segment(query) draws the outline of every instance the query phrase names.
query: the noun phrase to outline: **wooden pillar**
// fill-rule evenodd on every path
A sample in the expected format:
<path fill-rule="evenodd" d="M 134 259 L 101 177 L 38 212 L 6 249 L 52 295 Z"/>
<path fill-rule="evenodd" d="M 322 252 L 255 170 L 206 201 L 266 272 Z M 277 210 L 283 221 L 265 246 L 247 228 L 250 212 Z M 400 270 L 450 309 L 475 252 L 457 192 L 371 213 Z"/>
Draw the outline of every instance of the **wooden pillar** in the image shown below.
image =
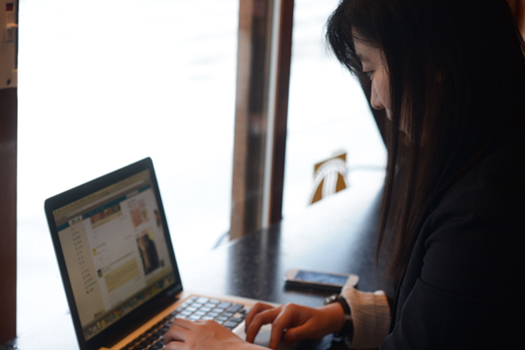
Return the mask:
<path fill-rule="evenodd" d="M 16 222 L 17 150 L 17 88 L 0 89 L 0 241 L 0 344 L 16 337 Z"/>
<path fill-rule="evenodd" d="M 293 15 L 293 0 L 241 0 L 239 10 L 236 103 L 232 194 L 232 208 L 230 232 L 230 239 L 237 238 L 267 226 L 273 222 L 280 220 L 282 209 L 282 189 L 284 174 L 284 156 L 285 152 L 291 46 Z"/>
<path fill-rule="evenodd" d="M 275 93 L 276 98 L 275 105 L 275 118 L 273 138 L 273 151 L 271 167 L 271 178 L 270 199 L 268 211 L 269 213 L 267 224 L 271 225 L 282 219 L 282 211 L 286 146 L 287 124 L 287 119 L 289 96 L 290 75 L 292 48 L 293 14 L 294 6 L 294 0 L 283 0 L 281 3 L 279 22 L 280 20 L 278 43 L 277 79 Z"/>
<path fill-rule="evenodd" d="M 16 265 L 17 177 L 17 64 L 18 42 L 18 0 L 0 0 L 0 344 L 16 338 L 16 280 L 17 270 Z"/>

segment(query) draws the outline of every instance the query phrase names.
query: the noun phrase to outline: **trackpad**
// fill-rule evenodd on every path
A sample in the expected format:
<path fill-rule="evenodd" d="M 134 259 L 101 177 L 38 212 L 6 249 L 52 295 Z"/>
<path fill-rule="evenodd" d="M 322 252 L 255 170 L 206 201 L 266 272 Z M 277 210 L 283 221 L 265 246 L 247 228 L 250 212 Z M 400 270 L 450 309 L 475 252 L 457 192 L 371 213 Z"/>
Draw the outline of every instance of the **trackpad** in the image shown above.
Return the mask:
<path fill-rule="evenodd" d="M 261 327 L 261 328 L 255 339 L 254 344 L 259 345 L 264 347 L 268 347 L 269 345 L 271 334 L 271 326 L 272 325 L 268 324 Z M 293 344 L 283 344 L 281 343 L 278 348 L 278 350 L 290 350 L 295 349 L 295 345 L 294 347 Z M 246 337 L 246 333 L 245 335 L 244 330 L 242 327 L 242 329 L 235 333 L 244 340 Z"/>

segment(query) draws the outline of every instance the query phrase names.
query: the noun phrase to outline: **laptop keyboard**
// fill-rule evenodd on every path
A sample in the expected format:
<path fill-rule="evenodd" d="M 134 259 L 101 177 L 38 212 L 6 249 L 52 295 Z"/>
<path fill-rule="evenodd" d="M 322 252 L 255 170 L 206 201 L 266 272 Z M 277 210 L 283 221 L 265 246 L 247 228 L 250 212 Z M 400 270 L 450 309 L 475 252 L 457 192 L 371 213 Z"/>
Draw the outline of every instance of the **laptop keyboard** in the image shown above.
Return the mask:
<path fill-rule="evenodd" d="M 231 330 L 241 323 L 246 317 L 247 311 L 243 305 L 219 300 L 200 297 L 192 297 L 169 315 L 149 329 L 126 346 L 121 350 L 156 350 L 165 348 L 164 335 L 171 325 L 174 319 L 178 318 L 187 319 L 192 321 L 203 320 L 213 320 Z"/>

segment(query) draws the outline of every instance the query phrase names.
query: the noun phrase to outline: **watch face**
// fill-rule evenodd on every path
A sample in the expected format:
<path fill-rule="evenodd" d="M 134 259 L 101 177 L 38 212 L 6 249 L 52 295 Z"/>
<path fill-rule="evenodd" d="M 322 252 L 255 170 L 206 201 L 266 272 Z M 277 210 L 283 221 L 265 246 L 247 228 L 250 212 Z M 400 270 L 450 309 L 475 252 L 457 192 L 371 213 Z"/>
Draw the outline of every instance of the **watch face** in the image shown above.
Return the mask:
<path fill-rule="evenodd" d="M 324 300 L 323 305 L 327 305 L 331 303 L 336 302 L 338 297 L 340 296 L 336 294 L 334 295 L 332 295 L 328 297 Z"/>

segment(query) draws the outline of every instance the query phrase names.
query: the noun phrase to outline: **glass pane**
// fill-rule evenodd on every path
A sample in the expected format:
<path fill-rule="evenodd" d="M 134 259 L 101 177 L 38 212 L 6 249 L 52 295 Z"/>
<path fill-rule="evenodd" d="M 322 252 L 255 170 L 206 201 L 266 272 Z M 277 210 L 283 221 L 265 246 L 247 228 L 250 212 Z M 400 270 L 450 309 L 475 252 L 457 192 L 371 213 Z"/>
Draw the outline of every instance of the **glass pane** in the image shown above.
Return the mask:
<path fill-rule="evenodd" d="M 347 180 L 348 187 L 366 172 L 368 176 L 383 177 L 386 160 L 386 150 L 360 85 L 338 62 L 329 51 L 324 35 L 326 21 L 339 2 L 338 0 L 296 0 L 295 5 L 292 56 L 285 173 L 283 217 L 302 210 L 308 205 L 314 188 L 314 165 L 341 152 L 346 152 Z"/>
<path fill-rule="evenodd" d="M 221 235 L 229 230 L 230 212 L 238 14 L 238 0 L 210 0 L 204 1 L 182 0 L 108 0 L 101 2 L 82 0 L 20 0 L 19 78 L 19 163 L 18 176 L 19 289 L 52 284 L 61 285 L 50 237 L 44 215 L 43 204 L 46 198 L 147 156 L 153 158 L 177 256 L 182 265 L 195 254 L 212 248 Z M 39 269 L 57 269 L 56 281 L 27 280 L 25 272 L 30 271 L 33 278 L 37 278 Z M 20 300 L 25 310 L 47 308 L 40 301 Z M 20 334 L 34 327 L 23 312 L 19 318 L 25 318 Z"/>

